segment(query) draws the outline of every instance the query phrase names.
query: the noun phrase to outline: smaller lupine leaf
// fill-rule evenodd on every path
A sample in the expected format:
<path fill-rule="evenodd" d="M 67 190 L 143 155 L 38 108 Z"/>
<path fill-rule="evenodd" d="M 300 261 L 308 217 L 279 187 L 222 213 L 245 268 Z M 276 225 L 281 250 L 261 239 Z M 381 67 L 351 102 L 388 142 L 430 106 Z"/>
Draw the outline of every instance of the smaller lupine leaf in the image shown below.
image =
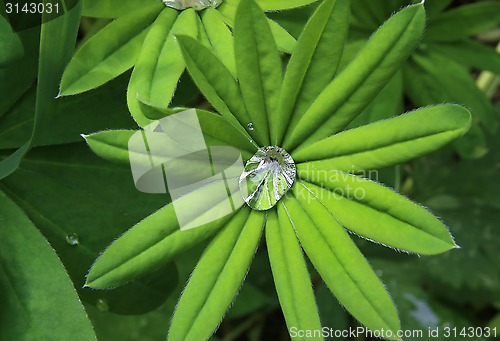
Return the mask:
<path fill-rule="evenodd" d="M 93 288 L 109 288 L 119 286 L 128 282 L 171 262 L 177 255 L 200 243 L 214 234 L 227 222 L 231 215 L 224 217 L 197 227 L 186 230 L 180 230 L 174 207 L 171 203 L 138 223 L 110 245 L 96 261 L 90 270 L 87 276 L 86 286 Z M 210 210 L 217 210 L 220 205 L 226 204 L 227 196 L 223 198 L 213 194 L 213 186 L 217 186 L 217 181 L 190 193 L 181 198 L 185 202 L 192 201 L 193 210 L 191 220 L 195 220 Z M 200 204 L 200 197 L 204 197 L 204 202 Z"/>
<path fill-rule="evenodd" d="M 251 135 L 256 141 L 261 142 L 252 130 L 248 132 L 241 124 L 249 124 L 251 121 L 246 111 L 238 84 L 230 72 L 214 54 L 199 42 L 194 39 L 182 36 L 177 36 L 189 73 L 198 87 L 207 99 L 214 107 L 233 127 L 239 131 L 250 140 Z"/>
<path fill-rule="evenodd" d="M 51 246 L 19 207 L 2 192 L 0 192 L 0 237 L 2 244 L 0 251 L 0 291 L 2 295 L 2 328 L 0 328 L 0 339 L 5 340 L 45 340 L 64 341 L 69 340 L 82 341 L 97 340 L 94 332 L 76 292 L 60 260 Z"/>
<path fill-rule="evenodd" d="M 443 12 L 453 1 L 454 0 L 426 0 L 425 5 L 426 11 L 428 14 L 428 18 L 432 19 Z"/>
<path fill-rule="evenodd" d="M 234 29 L 236 64 L 241 91 L 249 116 L 257 134 L 264 145 L 270 145 L 269 132 L 277 128 L 282 122 L 277 122 L 276 112 L 278 103 L 282 79 L 282 67 L 279 53 L 265 16 L 262 11 L 253 0 L 241 0 L 236 15 Z"/>
<path fill-rule="evenodd" d="M 485 31 L 500 24 L 500 3 L 497 1 L 485 1 L 468 5 L 460 6 L 454 9 L 447 11 L 436 17 L 431 21 L 425 35 L 427 41 L 454 41 L 463 39 Z"/>
<path fill-rule="evenodd" d="M 466 68 L 451 60 L 437 53 L 429 51 L 424 54 L 415 54 L 412 59 L 417 64 L 409 64 L 417 73 L 428 75 L 435 93 L 431 94 L 434 98 L 433 104 L 437 101 L 450 101 L 463 104 L 471 110 L 475 122 L 481 121 L 486 129 L 493 133 L 497 129 L 498 125 L 497 115 L 494 110 L 491 102 L 477 86 Z M 432 103 L 425 103 L 417 102 L 420 92 L 412 90 L 420 84 L 410 84 L 418 82 L 405 77 L 405 88 L 410 90 L 408 92 L 409 97 L 419 105 L 427 105 Z M 419 90 L 424 93 L 430 90 Z"/>
<path fill-rule="evenodd" d="M 500 75 L 500 53 L 497 52 L 492 48 L 473 40 L 464 40 L 464 41 L 449 43 L 429 44 L 429 49 L 447 57 L 448 58 L 467 66 L 477 69 L 490 71 Z"/>
<path fill-rule="evenodd" d="M 147 28 L 156 17 L 158 13 L 157 9 L 148 8 L 139 12 L 135 12 L 131 15 L 127 15 L 112 22 L 87 41 L 76 53 L 71 60 L 66 69 L 61 80 L 60 95 L 64 96 L 77 94 L 83 92 L 93 89 L 115 78 L 133 66 L 137 60 L 145 37 L 147 33 Z"/>
<path fill-rule="evenodd" d="M 177 84 L 178 78 L 184 69 L 182 57 L 174 38 L 172 31 L 179 17 L 178 12 L 170 8 L 164 8 L 150 28 L 142 46 L 140 54 L 135 66 L 128 86 L 127 95 L 127 103 L 130 111 L 135 120 L 142 127 L 152 122 L 143 115 L 137 97 L 161 107 L 167 107 Z M 157 86 L 162 88 L 162 98 L 161 103 L 156 103 L 152 97 L 152 91 L 155 81 Z M 187 14 L 183 15 L 184 19 L 193 19 L 191 30 L 197 30 L 196 15 L 187 10 Z M 180 60 L 174 57 L 171 65 L 168 58 L 175 54 L 176 46 Z M 164 69 L 172 66 L 176 68 L 170 72 Z M 176 26 L 182 26 L 182 22 Z M 165 106 L 161 104 L 167 102 Z"/>
<path fill-rule="evenodd" d="M 267 19 L 277 46 L 279 50 L 290 54 L 293 50 L 296 42 L 294 38 L 282 27 L 274 21 L 270 19 Z M 237 3 L 232 1 L 225 1 L 222 5 L 217 8 L 218 12 L 222 14 L 224 20 L 229 26 L 234 28 L 234 24 L 237 7 Z"/>
<path fill-rule="evenodd" d="M 278 296 L 288 328 L 296 327 L 299 330 L 321 330 L 321 324 L 309 275 L 306 263 L 294 229 L 287 214 L 282 205 L 278 205 L 278 215 L 275 210 L 270 210 L 266 224 L 266 242 L 275 285 Z M 323 340 L 323 337 L 315 338 L 295 337 L 294 340 Z"/>
<path fill-rule="evenodd" d="M 212 8 L 208 8 L 202 12 L 202 21 L 209 40 L 214 50 L 215 54 L 218 58 L 236 79 L 236 68 L 234 50 L 234 43 L 232 34 L 228 27 L 224 21 L 222 16 L 219 12 Z"/>
<path fill-rule="evenodd" d="M 257 4 L 265 11 L 275 11 L 294 8 L 300 7 L 308 5 L 317 1 L 318 0 L 271 0 L 273 1 L 267 0 L 256 0 Z"/>
<path fill-rule="evenodd" d="M 288 65 L 280 95 L 279 110 L 275 117 L 281 123 L 275 125 L 275 132 L 271 131 L 271 140 L 274 145 L 280 145 L 287 127 L 290 117 L 299 117 L 333 78 L 337 71 L 347 35 L 349 15 L 349 0 L 329 0 L 322 2 L 306 25 Z"/>
<path fill-rule="evenodd" d="M 303 183 L 305 188 L 319 198 L 325 206 L 345 228 L 365 238 L 397 249 L 420 254 L 436 254 L 444 252 L 456 247 L 452 237 L 444 224 L 431 213 L 424 208 L 393 191 L 375 182 L 346 173 L 331 171 L 311 171 L 303 173 L 303 178 L 318 185 Z"/>
<path fill-rule="evenodd" d="M 0 68 L 5 66 L 19 59 L 23 56 L 24 52 L 23 45 L 19 37 L 12 29 L 9 23 L 4 17 L 0 15 Z"/>
<path fill-rule="evenodd" d="M 396 117 L 342 132 L 303 148 L 297 150 L 292 156 L 301 169 L 334 169 L 349 172 L 353 172 L 381 168 L 398 164 L 426 154 L 438 149 L 463 135 L 470 128 L 471 116 L 469 111 L 462 106 L 451 104 L 425 107 Z"/>
<path fill-rule="evenodd" d="M 416 46 L 423 32 L 425 24 L 425 12 L 422 3 L 415 5 L 409 6 L 395 14 L 377 30 L 349 64 L 326 88 L 315 100 L 297 123 L 289 127 L 283 146 L 286 150 L 291 151 L 300 145 L 306 145 L 337 132 L 346 127 L 370 102 L 393 76 L 401 65 Z"/>
<path fill-rule="evenodd" d="M 326 284 L 342 305 L 357 319 L 368 328 L 374 331 L 392 331 L 393 337 L 387 337 L 387 339 L 397 340 L 396 333 L 400 328 L 400 321 L 395 307 L 389 295 L 384 286 L 345 230 L 322 204 L 322 203 L 298 183 L 294 187 L 294 198 L 290 197 L 283 204 L 296 230 L 301 244 L 312 263 L 319 273 Z"/>
<path fill-rule="evenodd" d="M 100 18 L 117 18 L 123 16 L 128 15 L 137 11 L 138 5 L 136 0 L 112 0 L 108 1 L 96 0 L 85 0 L 83 7 L 82 15 L 85 16 Z M 155 7 L 158 12 L 164 7 L 164 4 L 159 1 L 151 0 L 143 0 L 141 3 L 141 8 L 148 7 Z"/>
<path fill-rule="evenodd" d="M 217 235 L 208 246 L 193 272 L 176 308 L 169 333 L 169 339 L 193 341 L 209 339 L 233 301 L 248 271 L 259 242 L 264 224 L 266 215 L 261 212 L 252 211 L 246 208 L 236 214 L 228 224 Z"/>

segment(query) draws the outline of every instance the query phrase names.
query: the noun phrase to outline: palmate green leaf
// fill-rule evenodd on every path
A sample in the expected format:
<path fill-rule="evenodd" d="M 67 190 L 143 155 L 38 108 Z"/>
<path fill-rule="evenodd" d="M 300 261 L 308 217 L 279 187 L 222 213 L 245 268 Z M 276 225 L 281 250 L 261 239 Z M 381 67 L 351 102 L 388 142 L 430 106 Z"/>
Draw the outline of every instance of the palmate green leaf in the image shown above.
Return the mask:
<path fill-rule="evenodd" d="M 4 67 L 9 64 L 19 59 L 23 56 L 24 52 L 23 45 L 18 35 L 14 32 L 13 32 L 11 27 L 7 20 L 2 16 L 0 14 L 0 68 Z"/>
<path fill-rule="evenodd" d="M 270 130 L 275 135 L 280 123 L 276 115 L 282 79 L 282 66 L 278 50 L 265 16 L 253 0 L 241 0 L 236 15 L 234 29 L 236 64 L 239 82 L 243 99 L 253 126 L 263 145 L 270 145 Z"/>
<path fill-rule="evenodd" d="M 254 140 L 260 144 L 259 134 L 258 136 L 254 130 L 247 131 L 241 124 L 249 124 L 251 121 L 244 105 L 242 96 L 237 82 L 226 67 L 222 64 L 214 54 L 200 43 L 191 38 L 183 36 L 177 37 L 180 46 L 189 72 L 198 87 L 207 99 L 222 116 L 238 131 L 248 140 L 255 144 Z"/>
<path fill-rule="evenodd" d="M 426 40 L 446 42 L 459 40 L 477 34 L 494 27 L 500 24 L 500 3 L 497 1 L 485 1 L 468 5 L 460 6 L 454 9 L 447 11 L 429 21 L 429 27 L 425 34 Z"/>
<path fill-rule="evenodd" d="M 79 143 L 33 149 L 24 159 L 19 169 L 0 184 L 0 188 L 17 204 L 50 242 L 65 266 L 81 299 L 93 305 L 100 299 L 106 303 L 110 312 L 122 314 L 141 314 L 154 309 L 163 303 L 177 283 L 176 266 L 172 263 L 142 279 L 130 283 L 114 291 L 98 291 L 83 287 L 87 271 L 99 254 L 111 241 L 132 225 L 164 204 L 165 196 L 154 196 L 138 192 L 131 180 L 130 166 L 122 167 L 97 158 L 84 143 Z M 68 243 L 68 238 L 78 242 L 75 246 Z M 82 214 L 82 212 L 99 212 L 99 214 Z"/>
<path fill-rule="evenodd" d="M 269 25 L 277 46 L 282 51 L 290 54 L 293 50 L 296 42 L 294 38 L 282 27 L 272 20 L 268 19 Z M 230 27 L 234 27 L 236 12 L 239 1 L 229 0 L 230 1 L 225 1 L 217 8 L 218 12 L 223 15 L 223 19 Z"/>
<path fill-rule="evenodd" d="M 279 99 L 279 110 L 277 114 L 272 116 L 277 122 L 274 124 L 275 130 L 271 132 L 271 140 L 274 145 L 280 144 L 286 131 L 290 117 L 298 117 L 298 114 L 304 112 L 324 88 L 330 83 L 337 71 L 347 35 L 349 15 L 349 0 L 327 0 L 320 5 L 306 25 L 288 65 Z"/>
<path fill-rule="evenodd" d="M 344 227 L 365 238 L 397 249 L 420 254 L 437 254 L 450 250 L 456 246 L 448 230 L 440 220 L 424 208 L 387 188 L 372 181 L 342 172 L 317 170 L 301 172 L 302 178 L 310 183 L 302 183 L 306 189 L 301 194 L 307 196 L 307 191 L 312 192 Z"/>
<path fill-rule="evenodd" d="M 2 292 L 2 303 L 0 307 L 0 314 L 2 318 L 2 328 L 0 328 L 0 339 L 5 340 L 52 340 L 56 341 L 75 340 L 87 341 L 92 340 L 97 340 L 84 309 L 66 272 L 55 252 L 27 217 L 4 193 L 0 192 L 0 237 L 1 241 L 0 256 L 0 292 Z"/>
<path fill-rule="evenodd" d="M 428 13 L 428 17 L 432 19 L 437 16 L 445 10 L 453 1 L 454 0 L 426 0 L 425 4 L 426 12 Z"/>
<path fill-rule="evenodd" d="M 245 277 L 257 248 L 265 221 L 266 213 L 254 211 L 245 208 L 237 213 L 217 235 L 208 246 L 193 272 L 176 308 L 169 332 L 169 339 L 176 340 L 207 340 L 214 332 L 234 298 Z"/>
<path fill-rule="evenodd" d="M 269 210 L 266 226 L 266 243 L 277 293 L 285 318 L 288 328 L 296 327 L 299 330 L 321 330 L 321 324 L 309 274 L 296 234 L 291 222 L 282 205 L 278 205 L 278 215 L 275 210 Z M 298 337 L 294 340 L 305 340 L 310 338 L 302 338 Z M 323 338 L 312 338 L 314 340 L 323 340 Z"/>
<path fill-rule="evenodd" d="M 229 28 L 224 21 L 222 15 L 216 10 L 212 8 L 208 8 L 203 11 L 201 15 L 203 26 L 207 34 L 210 44 L 213 48 L 214 52 L 217 57 L 231 73 L 236 79 L 236 65 L 234 51 L 234 45 L 233 36 Z"/>
<path fill-rule="evenodd" d="M 457 103 L 461 103 L 470 109 L 476 122 L 480 121 L 488 131 L 493 132 L 498 128 L 498 120 L 490 100 L 486 97 L 476 85 L 473 79 L 466 68 L 447 58 L 439 54 L 428 51 L 424 53 L 419 53 L 412 56 L 412 62 L 409 66 L 404 68 L 405 76 L 404 85 L 411 100 L 418 105 L 427 105 L 432 103 L 422 101 L 419 96 L 424 96 L 430 90 L 415 90 L 421 86 L 417 81 L 422 75 L 428 76 L 428 82 L 435 83 L 428 88 L 435 89 L 434 93 L 428 94 L 434 98 L 433 103 L 447 101 L 452 101 Z M 407 73 L 408 68 L 412 70 L 410 74 Z M 411 75 L 416 78 L 410 79 Z"/>
<path fill-rule="evenodd" d="M 500 75 L 500 53 L 497 52 L 492 48 L 470 39 L 457 42 L 449 43 L 429 44 L 429 49 L 461 64 L 482 70 L 487 70 Z"/>
<path fill-rule="evenodd" d="M 93 288 L 108 288 L 118 286 L 140 277 L 149 272 L 171 261 L 180 253 L 210 237 L 226 224 L 231 214 L 200 226 L 186 230 L 180 230 L 174 206 L 171 202 L 166 206 L 138 223 L 108 247 L 96 261 L 88 273 L 86 286 Z M 218 182 L 213 182 L 190 193 L 176 200 L 185 204 L 189 202 L 193 208 L 190 219 L 193 223 L 227 204 L 227 193 L 222 197 L 212 190 L 218 186 Z"/>
<path fill-rule="evenodd" d="M 102 18 L 116 18 L 134 13 L 138 8 L 141 9 L 147 7 L 155 7 L 160 8 L 165 6 L 160 1 L 150 0 L 142 0 L 139 7 L 137 0 L 109 0 L 105 1 L 99 0 L 85 0 L 82 13 L 83 16 Z"/>
<path fill-rule="evenodd" d="M 332 169 L 349 172 L 354 172 L 381 168 L 404 162 L 436 150 L 450 142 L 460 137 L 468 130 L 471 120 L 470 112 L 462 106 L 451 104 L 445 104 L 418 109 L 396 117 L 342 132 L 295 151 L 292 155 L 300 170 L 311 169 Z M 428 123 L 424 125 L 420 123 L 424 121 Z"/>
<path fill-rule="evenodd" d="M 299 120 L 295 119 L 297 123 L 289 127 L 283 146 L 286 150 L 291 151 L 301 144 L 308 144 L 337 132 L 346 127 L 371 101 L 392 77 L 417 44 L 423 32 L 425 21 L 425 12 L 421 3 L 407 7 L 394 15 L 382 26 L 377 30 L 355 57 L 353 61 L 339 74 L 317 98 Z"/>
<path fill-rule="evenodd" d="M 137 60 L 149 26 L 158 15 L 160 8 L 156 7 L 147 8 L 115 20 L 87 41 L 76 53 L 65 70 L 61 82 L 60 95 L 64 96 L 76 94 L 96 88 L 121 74 L 132 67 Z"/>
<path fill-rule="evenodd" d="M 81 3 L 77 3 L 71 10 L 64 15 L 53 19 L 50 14 L 44 12 L 42 19 L 44 23 L 41 29 L 38 68 L 37 93 L 36 97 L 35 116 L 31 139 L 10 156 L 0 162 L 0 180 L 6 177 L 16 170 L 24 156 L 31 147 L 38 144 L 38 141 L 43 139 L 45 135 L 50 135 L 50 127 L 56 118 L 54 116 L 55 98 L 58 92 L 59 82 L 64 69 L 72 54 L 79 26 L 81 9 Z"/>
<path fill-rule="evenodd" d="M 296 231 L 302 246 L 311 261 L 329 288 L 343 306 L 357 319 L 368 328 L 374 331 L 392 331 L 393 338 L 386 334 L 384 338 L 396 340 L 396 331 L 400 329 L 400 324 L 396 309 L 390 297 L 382 283 L 342 226 L 337 221 L 319 200 L 297 183 L 294 187 L 294 197 L 287 198 L 283 205 Z"/>

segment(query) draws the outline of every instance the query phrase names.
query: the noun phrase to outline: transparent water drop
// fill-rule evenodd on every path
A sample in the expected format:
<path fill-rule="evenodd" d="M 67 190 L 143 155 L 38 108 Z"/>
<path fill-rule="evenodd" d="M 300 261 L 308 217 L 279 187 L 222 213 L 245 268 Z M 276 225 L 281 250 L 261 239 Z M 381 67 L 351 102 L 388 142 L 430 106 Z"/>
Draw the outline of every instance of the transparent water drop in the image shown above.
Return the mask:
<path fill-rule="evenodd" d="M 65 237 L 67 243 L 73 246 L 75 246 L 79 244 L 79 238 L 77 234 L 75 233 L 73 233 L 68 235 L 67 234 L 66 239 Z"/>
<path fill-rule="evenodd" d="M 162 0 L 165 5 L 169 7 L 173 8 L 177 10 L 183 10 L 188 8 L 192 8 L 197 11 L 202 10 L 209 7 L 217 7 L 221 4 L 223 0 Z"/>
<path fill-rule="evenodd" d="M 107 300 L 102 298 L 99 298 L 96 303 L 96 307 L 101 311 L 107 311 L 109 310 L 109 306 Z"/>
<path fill-rule="evenodd" d="M 253 209 L 261 211 L 270 209 L 279 201 L 292 186 L 296 176 L 296 167 L 293 158 L 282 148 L 275 146 L 267 146 L 259 149 L 245 165 L 245 169 L 241 175 L 239 182 L 240 188 L 244 201 Z"/>
<path fill-rule="evenodd" d="M 247 126 L 248 130 L 253 131 L 254 129 L 253 123 L 251 121 Z"/>

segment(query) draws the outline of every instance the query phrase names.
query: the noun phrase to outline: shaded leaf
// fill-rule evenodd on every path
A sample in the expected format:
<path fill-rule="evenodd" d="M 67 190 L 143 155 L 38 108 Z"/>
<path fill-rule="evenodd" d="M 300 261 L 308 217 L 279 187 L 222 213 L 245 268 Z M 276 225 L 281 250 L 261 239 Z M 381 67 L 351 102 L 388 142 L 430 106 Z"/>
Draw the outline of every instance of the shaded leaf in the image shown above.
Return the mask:
<path fill-rule="evenodd" d="M 0 308 L 0 313 L 2 317 L 2 327 L 0 331 L 0 338 L 6 340 L 37 340 L 48 339 L 57 341 L 74 340 L 97 340 L 90 323 L 67 274 L 57 255 L 28 218 L 4 193 L 0 192 L 0 223 L 2 227 L 0 231 L 0 237 L 2 244 L 0 251 L 0 290 L 2 294 L 2 304 Z"/>
<path fill-rule="evenodd" d="M 500 23 L 500 4 L 496 1 L 482 1 L 484 2 L 475 3 L 468 5 L 463 5 L 445 12 L 431 20 L 425 35 L 426 40 L 433 41 L 453 41 L 462 39 L 480 33 L 496 26 Z"/>
<path fill-rule="evenodd" d="M 0 68 L 9 64 L 23 57 L 24 51 L 23 45 L 18 35 L 14 32 L 13 32 L 11 27 L 7 20 L 2 16 L 0 14 Z"/>

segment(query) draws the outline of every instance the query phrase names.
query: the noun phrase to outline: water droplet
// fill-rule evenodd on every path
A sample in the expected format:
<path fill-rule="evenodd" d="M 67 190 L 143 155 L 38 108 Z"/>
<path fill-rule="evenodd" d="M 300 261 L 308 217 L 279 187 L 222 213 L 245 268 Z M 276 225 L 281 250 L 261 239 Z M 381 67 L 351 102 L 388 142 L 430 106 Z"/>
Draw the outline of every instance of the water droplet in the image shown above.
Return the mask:
<path fill-rule="evenodd" d="M 164 4 L 168 7 L 170 7 L 178 10 L 182 10 L 188 8 L 192 8 L 195 10 L 202 10 L 208 7 L 217 7 L 221 4 L 223 0 L 162 0 Z"/>
<path fill-rule="evenodd" d="M 296 169 L 294 161 L 290 155 L 282 148 L 275 146 L 261 147 L 245 165 L 245 169 L 240 177 L 239 183 L 243 198 L 250 207 L 256 210 L 268 210 L 274 206 L 292 186 L 296 176 Z"/>
<path fill-rule="evenodd" d="M 101 311 L 107 311 L 109 310 L 109 306 L 107 300 L 105 299 L 99 298 L 96 303 L 96 307 Z"/>
<path fill-rule="evenodd" d="M 249 122 L 247 126 L 248 130 L 253 131 L 254 129 L 253 123 Z"/>
<path fill-rule="evenodd" d="M 79 238 L 77 234 L 75 233 L 74 233 L 67 235 L 66 238 L 67 243 L 73 246 L 75 246 L 79 244 Z"/>

